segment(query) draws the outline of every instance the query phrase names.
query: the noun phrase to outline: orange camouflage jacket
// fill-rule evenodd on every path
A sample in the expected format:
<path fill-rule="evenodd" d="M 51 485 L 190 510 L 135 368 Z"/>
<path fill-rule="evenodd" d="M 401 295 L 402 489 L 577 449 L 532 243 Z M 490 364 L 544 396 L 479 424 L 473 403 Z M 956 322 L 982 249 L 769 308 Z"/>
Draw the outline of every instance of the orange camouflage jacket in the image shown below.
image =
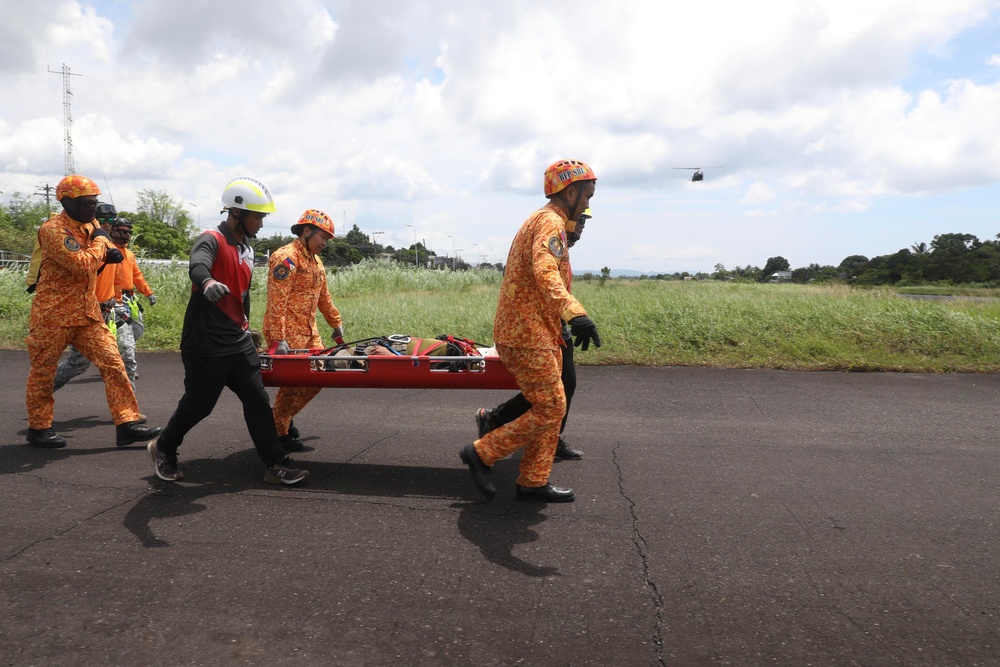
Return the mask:
<path fill-rule="evenodd" d="M 29 324 L 31 328 L 57 325 L 62 326 L 82 326 L 94 321 L 103 322 L 96 291 L 97 271 L 105 262 L 105 254 L 113 245 L 109 239 L 100 237 L 92 241 L 89 236 L 96 227 L 96 222 L 80 223 L 62 212 L 43 223 L 38 232 L 41 259 L 39 277 L 30 313 Z M 109 266 L 102 272 L 114 276 L 114 266 Z"/>
<path fill-rule="evenodd" d="M 535 349 L 558 349 L 563 343 L 561 322 L 587 313 L 579 301 L 568 292 L 569 261 L 565 230 L 566 217 L 558 207 L 548 203 L 525 221 L 512 242 L 501 286 L 494 325 L 494 342 L 511 347 Z"/>
<path fill-rule="evenodd" d="M 321 312 L 328 324 L 335 328 L 343 325 L 341 315 L 333 303 L 327 286 L 326 271 L 319 257 L 310 253 L 298 238 L 278 249 L 270 256 L 266 308 L 263 324 L 263 334 L 269 344 L 281 340 L 286 340 L 291 336 L 319 336 L 316 321 L 317 310 Z"/>

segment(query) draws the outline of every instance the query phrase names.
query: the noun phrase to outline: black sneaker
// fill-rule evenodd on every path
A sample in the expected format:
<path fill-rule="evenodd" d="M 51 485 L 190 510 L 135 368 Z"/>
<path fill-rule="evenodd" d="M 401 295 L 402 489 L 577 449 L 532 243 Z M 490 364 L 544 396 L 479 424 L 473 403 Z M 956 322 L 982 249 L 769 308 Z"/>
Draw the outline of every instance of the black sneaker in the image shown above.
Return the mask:
<path fill-rule="evenodd" d="M 156 438 L 161 432 L 163 428 L 141 426 L 139 422 L 135 421 L 118 425 L 116 428 L 116 446 L 123 447 L 138 441 L 147 441 Z"/>
<path fill-rule="evenodd" d="M 494 423 L 492 410 L 485 408 L 481 408 L 477 410 L 475 417 L 480 439 L 497 427 Z"/>
<path fill-rule="evenodd" d="M 183 474 L 179 469 L 176 455 L 168 457 L 161 453 L 158 448 L 156 439 L 154 439 L 147 444 L 147 450 L 154 463 L 156 476 L 161 479 L 167 481 L 179 481 L 183 479 Z"/>
<path fill-rule="evenodd" d="M 300 435 L 299 429 L 294 425 L 294 421 L 290 421 L 288 431 L 288 435 L 295 439 L 299 439 Z"/>
<path fill-rule="evenodd" d="M 304 443 L 289 433 L 289 434 L 279 437 L 279 442 L 283 451 L 288 452 L 300 451 L 304 449 Z"/>
<path fill-rule="evenodd" d="M 276 484 L 295 484 L 305 479 L 309 475 L 308 471 L 291 467 L 291 458 L 286 458 L 283 462 L 270 466 L 265 466 L 264 482 Z"/>
<path fill-rule="evenodd" d="M 32 429 L 28 428 L 27 442 L 32 445 L 42 448 L 61 448 L 66 446 L 66 439 L 54 432 L 51 428 L 43 429 Z"/>
<path fill-rule="evenodd" d="M 554 460 L 581 460 L 583 457 L 583 452 L 580 450 L 570 448 L 566 442 L 562 437 L 559 437 L 554 456 Z"/>

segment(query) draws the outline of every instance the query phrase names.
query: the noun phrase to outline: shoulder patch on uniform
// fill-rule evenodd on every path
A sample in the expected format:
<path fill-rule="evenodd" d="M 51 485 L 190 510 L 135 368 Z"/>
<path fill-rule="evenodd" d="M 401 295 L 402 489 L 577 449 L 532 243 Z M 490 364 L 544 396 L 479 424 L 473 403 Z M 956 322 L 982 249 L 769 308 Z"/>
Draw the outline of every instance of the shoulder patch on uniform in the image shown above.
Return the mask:
<path fill-rule="evenodd" d="M 548 241 L 548 250 L 557 258 L 562 258 L 565 250 L 565 243 L 562 238 L 553 236 Z"/>
<path fill-rule="evenodd" d="M 79 242 L 75 237 L 71 235 L 67 235 L 64 241 L 65 247 L 72 252 L 80 251 L 80 246 Z"/>
<path fill-rule="evenodd" d="M 273 271 L 273 275 L 276 280 L 282 280 L 286 279 L 289 275 L 290 271 L 286 265 L 282 263 L 276 266 Z"/>

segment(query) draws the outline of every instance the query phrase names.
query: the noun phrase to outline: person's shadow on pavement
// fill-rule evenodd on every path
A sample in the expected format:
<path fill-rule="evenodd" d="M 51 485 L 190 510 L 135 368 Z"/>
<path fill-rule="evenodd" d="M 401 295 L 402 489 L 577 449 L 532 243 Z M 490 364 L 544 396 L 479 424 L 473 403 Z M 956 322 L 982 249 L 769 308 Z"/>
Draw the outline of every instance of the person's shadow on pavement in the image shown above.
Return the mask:
<path fill-rule="evenodd" d="M 495 500 L 490 504 L 479 502 L 452 506 L 459 507 L 458 528 L 461 535 L 479 548 L 485 558 L 495 564 L 531 577 L 545 577 L 559 575 L 559 568 L 532 564 L 514 555 L 513 551 L 517 545 L 530 543 L 538 540 L 539 536 L 532 527 L 546 520 L 546 515 L 539 513 L 545 505 L 541 503 L 518 503 L 518 507 L 510 507 L 515 501 L 506 502 Z M 490 505 L 496 505 L 498 511 L 489 511 Z"/>
<path fill-rule="evenodd" d="M 67 439 L 67 446 L 62 448 L 40 448 L 27 443 L 27 428 L 18 431 L 19 440 L 0 446 L 0 474 L 24 473 L 40 469 L 51 463 L 68 459 L 77 456 L 105 453 L 109 451 L 125 449 L 117 447 L 114 425 L 110 418 L 91 415 L 53 423 L 52 427 L 55 432 Z M 78 430 L 96 428 L 106 429 L 106 446 L 82 445 L 72 434 Z M 98 438 L 104 441 L 102 432 Z M 91 436 L 88 441 L 95 439 Z"/>
<path fill-rule="evenodd" d="M 458 530 L 465 539 L 478 547 L 485 558 L 495 564 L 531 577 L 544 577 L 560 575 L 558 568 L 530 563 L 514 555 L 515 546 L 538 541 L 539 535 L 532 527 L 548 519 L 541 511 L 547 504 L 536 502 L 517 502 L 513 493 L 518 473 L 517 466 L 520 457 L 516 456 L 509 460 L 498 464 L 493 469 L 494 484 L 501 490 L 499 495 L 491 501 L 471 502 L 451 505 L 460 510 L 458 521 Z M 465 469 L 466 484 L 472 489 L 473 483 Z"/>
<path fill-rule="evenodd" d="M 150 473 L 147 477 L 158 491 L 144 495 L 133 505 L 124 518 L 124 526 L 147 547 L 166 547 L 170 544 L 156 536 L 151 524 L 156 521 L 174 519 L 204 511 L 207 506 L 200 501 L 214 495 L 269 489 L 304 490 L 315 500 L 315 493 L 400 499 L 444 498 L 460 501 L 479 497 L 465 468 L 456 466 L 448 468 L 344 462 L 309 462 L 302 465 L 311 473 L 303 486 L 276 486 L 262 482 L 263 468 L 253 447 L 231 453 L 223 458 L 181 459 L 180 467 L 185 477 L 182 482 L 174 483 L 160 480 Z"/>

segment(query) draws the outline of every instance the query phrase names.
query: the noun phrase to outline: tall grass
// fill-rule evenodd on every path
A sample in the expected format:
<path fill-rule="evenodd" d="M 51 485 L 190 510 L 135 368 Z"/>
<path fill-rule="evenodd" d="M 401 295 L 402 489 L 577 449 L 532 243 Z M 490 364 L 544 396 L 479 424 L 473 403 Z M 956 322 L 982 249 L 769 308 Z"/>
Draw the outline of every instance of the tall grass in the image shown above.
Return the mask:
<path fill-rule="evenodd" d="M 924 301 L 901 298 L 892 290 L 862 290 L 841 286 L 810 286 L 705 282 L 609 281 L 602 287 L 598 281 L 575 280 L 573 289 L 599 327 L 604 346 L 577 355 L 578 364 L 692 365 L 805 369 L 1000 372 L 1000 301 Z M 501 277 L 496 271 L 436 272 L 370 262 L 327 274 L 333 299 L 343 315 L 347 337 L 353 339 L 397 333 L 425 337 L 447 333 L 491 344 L 493 319 Z M 148 332 L 139 342 L 140 350 L 176 350 L 190 287 L 185 266 L 146 265 L 142 270 L 159 297 L 158 305 L 144 309 Z M 23 292 L 23 270 L 0 270 L 0 347 L 22 349 L 31 297 Z M 266 269 L 256 269 L 252 294 L 252 327 L 261 327 L 266 301 Z M 320 328 L 328 340 L 329 328 L 320 316 Z"/>
<path fill-rule="evenodd" d="M 890 290 L 862 290 L 841 286 L 814 286 L 701 282 L 610 281 L 604 288 L 580 280 L 573 289 L 598 322 L 605 344 L 591 359 L 597 363 L 638 363 L 641 358 L 652 364 L 807 369 L 945 371 L 999 371 L 1000 364 L 1000 301 L 920 301 L 901 298 Z"/>

